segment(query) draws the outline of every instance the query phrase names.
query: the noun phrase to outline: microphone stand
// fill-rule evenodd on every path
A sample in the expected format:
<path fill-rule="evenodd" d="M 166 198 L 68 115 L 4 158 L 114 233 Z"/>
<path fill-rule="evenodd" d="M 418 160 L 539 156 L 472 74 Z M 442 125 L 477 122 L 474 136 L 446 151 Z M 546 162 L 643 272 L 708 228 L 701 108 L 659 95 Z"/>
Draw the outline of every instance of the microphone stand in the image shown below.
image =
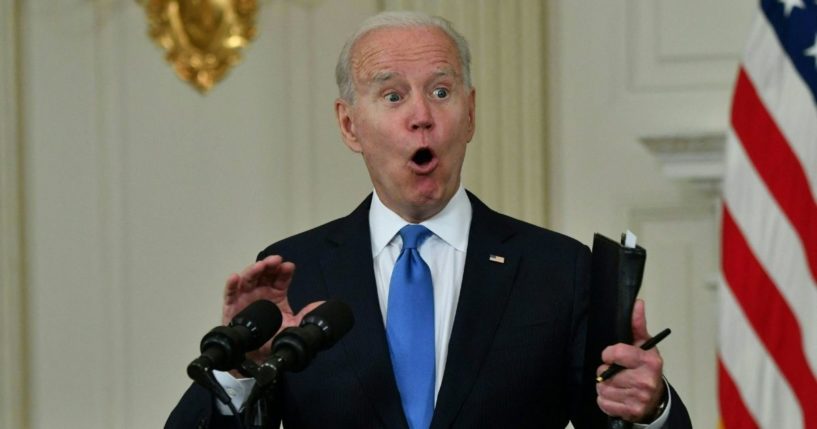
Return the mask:
<path fill-rule="evenodd" d="M 271 388 L 277 384 L 281 375 L 285 371 L 301 371 L 314 354 L 300 337 L 283 334 L 277 339 L 273 346 L 274 351 L 272 356 L 259 365 L 248 359 L 241 364 L 239 369 L 243 374 L 253 377 L 256 382 L 246 402 L 245 424 L 247 428 L 265 428 L 269 423 L 267 401 L 274 401 L 275 389 Z"/>
<path fill-rule="evenodd" d="M 215 395 L 217 399 L 228 407 L 233 414 L 239 426 L 243 429 L 244 427 L 241 423 L 241 418 L 239 412 L 234 405 L 223 387 L 215 378 L 211 369 L 205 365 L 201 364 L 200 360 L 197 359 L 188 366 L 187 371 L 189 377 Z"/>
<path fill-rule="evenodd" d="M 228 395 L 222 386 L 218 383 L 209 367 L 200 363 L 198 359 L 197 359 L 188 366 L 187 370 L 188 376 L 200 385 L 204 387 L 212 393 L 223 403 L 228 406 L 232 406 L 232 403 Z"/>
<path fill-rule="evenodd" d="M 270 388 L 278 383 L 280 375 L 283 371 L 284 363 L 282 356 L 274 355 L 272 358 L 259 365 L 250 360 L 245 360 L 241 365 L 239 370 L 244 374 L 253 377 L 256 382 L 246 402 L 245 411 L 244 424 L 247 429 L 263 429 L 268 427 L 270 423 L 268 405 L 268 401 L 274 401 L 274 396 L 275 390 Z"/>

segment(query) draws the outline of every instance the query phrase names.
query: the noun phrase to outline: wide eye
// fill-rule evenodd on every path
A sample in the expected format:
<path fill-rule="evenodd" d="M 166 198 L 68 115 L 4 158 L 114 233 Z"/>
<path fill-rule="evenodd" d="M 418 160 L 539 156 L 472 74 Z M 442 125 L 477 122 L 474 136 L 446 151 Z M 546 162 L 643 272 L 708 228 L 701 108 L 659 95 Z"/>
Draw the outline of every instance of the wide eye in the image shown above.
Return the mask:
<path fill-rule="evenodd" d="M 449 93 L 448 89 L 444 88 L 440 87 L 442 88 L 437 88 L 432 91 L 433 96 L 439 99 L 444 99 L 448 97 Z"/>
<path fill-rule="evenodd" d="M 395 103 L 399 102 L 402 98 L 398 93 L 394 92 L 390 92 L 384 96 L 385 100 L 390 103 Z"/>

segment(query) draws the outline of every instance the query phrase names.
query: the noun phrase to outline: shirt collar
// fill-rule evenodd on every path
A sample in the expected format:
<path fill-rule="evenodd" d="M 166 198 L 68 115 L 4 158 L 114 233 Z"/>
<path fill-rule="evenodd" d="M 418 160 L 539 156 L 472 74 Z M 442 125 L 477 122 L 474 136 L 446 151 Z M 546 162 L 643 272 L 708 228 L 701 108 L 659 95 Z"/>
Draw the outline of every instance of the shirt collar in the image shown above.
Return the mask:
<path fill-rule="evenodd" d="M 464 188 L 460 187 L 445 207 L 438 213 L 431 218 L 419 223 L 425 226 L 437 236 L 448 244 L 461 252 L 465 252 L 467 247 L 469 230 L 472 217 L 472 210 L 470 202 Z M 369 215 L 369 220 L 372 250 L 372 255 L 377 256 L 392 240 L 402 227 L 409 223 L 384 205 L 374 190 Z"/>

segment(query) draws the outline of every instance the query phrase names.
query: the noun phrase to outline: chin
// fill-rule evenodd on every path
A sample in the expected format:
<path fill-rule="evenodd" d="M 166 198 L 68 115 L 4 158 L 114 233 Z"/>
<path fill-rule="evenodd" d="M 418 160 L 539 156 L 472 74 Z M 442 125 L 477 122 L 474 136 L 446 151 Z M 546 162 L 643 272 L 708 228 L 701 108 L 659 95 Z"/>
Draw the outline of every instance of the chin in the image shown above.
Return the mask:
<path fill-rule="evenodd" d="M 444 198 L 444 193 L 441 187 L 434 185 L 436 186 L 430 187 L 424 187 L 415 191 L 412 201 L 413 201 L 419 205 L 432 205 L 437 203 Z"/>
<path fill-rule="evenodd" d="M 417 212 L 423 212 L 428 217 L 432 216 L 441 210 L 447 202 L 445 195 L 441 192 L 435 192 L 433 193 L 423 193 L 418 195 L 412 199 L 413 205 Z"/>

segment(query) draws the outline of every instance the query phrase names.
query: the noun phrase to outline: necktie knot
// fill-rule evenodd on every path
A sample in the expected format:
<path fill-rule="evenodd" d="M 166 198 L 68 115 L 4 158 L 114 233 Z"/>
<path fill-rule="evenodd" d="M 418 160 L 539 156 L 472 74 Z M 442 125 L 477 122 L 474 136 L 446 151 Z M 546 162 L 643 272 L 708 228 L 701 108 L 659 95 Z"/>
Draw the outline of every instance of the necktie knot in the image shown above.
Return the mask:
<path fill-rule="evenodd" d="M 403 242 L 402 249 L 417 249 L 432 233 L 429 229 L 421 225 L 411 224 L 403 227 L 399 232 Z"/>

